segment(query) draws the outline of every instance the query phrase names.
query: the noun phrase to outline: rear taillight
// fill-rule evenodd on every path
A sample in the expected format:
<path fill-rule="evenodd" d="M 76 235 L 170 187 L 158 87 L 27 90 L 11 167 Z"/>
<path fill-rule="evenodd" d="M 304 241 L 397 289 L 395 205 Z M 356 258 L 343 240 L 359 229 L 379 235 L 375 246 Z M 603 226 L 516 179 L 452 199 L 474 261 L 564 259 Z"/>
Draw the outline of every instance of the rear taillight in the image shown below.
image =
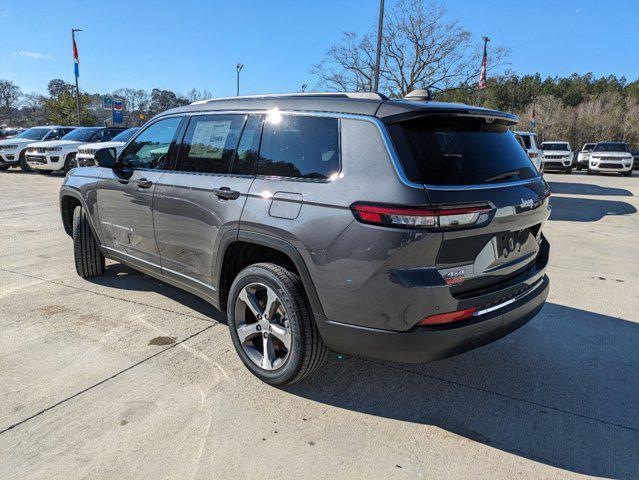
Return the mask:
<path fill-rule="evenodd" d="M 467 227 L 487 221 L 492 208 L 485 204 L 478 205 L 423 207 L 404 207 L 363 203 L 355 203 L 350 207 L 357 220 L 364 223 L 383 226 L 405 228 L 454 228 Z"/>
<path fill-rule="evenodd" d="M 418 323 L 420 326 L 437 325 L 450 323 L 468 319 L 472 317 L 475 312 L 477 311 L 477 307 L 472 307 L 467 309 L 451 312 L 440 314 L 433 315 L 425 318 Z"/>

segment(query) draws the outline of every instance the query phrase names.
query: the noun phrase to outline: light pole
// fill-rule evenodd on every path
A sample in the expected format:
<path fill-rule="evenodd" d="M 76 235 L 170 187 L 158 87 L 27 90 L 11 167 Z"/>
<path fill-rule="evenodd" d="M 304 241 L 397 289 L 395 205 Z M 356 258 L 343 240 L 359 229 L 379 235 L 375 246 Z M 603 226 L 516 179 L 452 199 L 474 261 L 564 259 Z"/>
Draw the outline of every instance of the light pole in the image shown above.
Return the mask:
<path fill-rule="evenodd" d="M 244 64 L 240 63 L 239 62 L 236 66 L 236 71 L 237 75 L 236 80 L 236 96 L 239 96 L 240 88 L 240 73 L 243 68 L 244 68 Z"/>
<path fill-rule="evenodd" d="M 76 96 L 76 105 L 78 126 L 81 126 L 80 107 L 80 99 L 78 82 L 79 72 L 79 59 L 78 52 L 75 39 L 75 33 L 83 30 L 77 29 L 71 29 L 72 37 L 72 43 L 73 47 L 75 76 Z"/>
<path fill-rule="evenodd" d="M 384 5 L 384 0 L 380 0 L 380 8 L 378 20 L 377 44 L 376 57 L 375 69 L 374 76 L 374 82 L 373 89 L 375 93 L 378 93 L 379 82 L 380 68 L 380 62 L 382 39 L 383 27 Z"/>

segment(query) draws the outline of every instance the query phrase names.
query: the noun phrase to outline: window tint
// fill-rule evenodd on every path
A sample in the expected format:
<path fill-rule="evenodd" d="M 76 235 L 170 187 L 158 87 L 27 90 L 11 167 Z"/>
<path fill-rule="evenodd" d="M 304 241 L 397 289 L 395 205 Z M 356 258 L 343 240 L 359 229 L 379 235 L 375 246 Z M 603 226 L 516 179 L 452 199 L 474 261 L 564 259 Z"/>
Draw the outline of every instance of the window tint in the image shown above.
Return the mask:
<path fill-rule="evenodd" d="M 250 115 L 244 127 L 232 166 L 231 173 L 241 175 L 254 175 L 257 167 L 257 161 L 262 122 L 262 117 L 257 115 Z"/>
<path fill-rule="evenodd" d="M 240 133 L 246 117 L 245 115 L 210 115 L 204 116 L 192 117 L 187 130 L 180 152 L 180 157 L 177 170 L 182 171 L 204 173 L 228 173 L 236 146 L 238 142 Z"/>
<path fill-rule="evenodd" d="M 31 128 L 27 130 L 16 136 L 16 138 L 19 138 L 31 140 L 40 140 L 46 138 L 44 137 L 51 132 L 47 129 L 43 128 Z"/>
<path fill-rule="evenodd" d="M 56 140 L 60 139 L 72 130 L 58 129 L 53 129 L 46 138 L 48 140 Z"/>
<path fill-rule="evenodd" d="M 531 137 L 528 135 L 521 135 L 521 139 L 522 138 L 527 149 L 531 149 Z"/>
<path fill-rule="evenodd" d="M 598 143 L 594 148 L 594 152 L 629 152 L 628 146 L 624 143 L 620 143 L 616 142 L 615 143 L 609 142 L 611 143 Z"/>
<path fill-rule="evenodd" d="M 93 142 L 102 142 L 106 141 L 108 137 L 108 133 L 106 129 L 97 132 L 91 137 L 90 141 Z"/>
<path fill-rule="evenodd" d="M 172 117 L 157 122 L 151 125 L 147 128 L 132 142 L 128 146 L 123 152 L 120 160 L 123 166 L 135 169 L 161 169 L 164 167 L 169 151 L 170 146 L 174 139 L 178 128 L 181 121 L 181 117 Z"/>
<path fill-rule="evenodd" d="M 542 144 L 541 148 L 542 150 L 555 151 L 569 151 L 569 145 L 565 143 L 548 143 L 546 142 Z"/>
<path fill-rule="evenodd" d="M 258 168 L 258 175 L 276 176 L 311 179 L 326 179 L 339 172 L 339 142 L 338 119 L 332 118 L 283 115 L 276 112 L 267 116 L 263 131 Z"/>
<path fill-rule="evenodd" d="M 537 176 L 535 168 L 506 125 L 495 122 L 490 124 L 480 118 L 460 118 L 426 117 L 393 124 L 388 127 L 391 136 L 406 174 L 413 182 L 435 185 L 466 185 L 530 179 Z"/>

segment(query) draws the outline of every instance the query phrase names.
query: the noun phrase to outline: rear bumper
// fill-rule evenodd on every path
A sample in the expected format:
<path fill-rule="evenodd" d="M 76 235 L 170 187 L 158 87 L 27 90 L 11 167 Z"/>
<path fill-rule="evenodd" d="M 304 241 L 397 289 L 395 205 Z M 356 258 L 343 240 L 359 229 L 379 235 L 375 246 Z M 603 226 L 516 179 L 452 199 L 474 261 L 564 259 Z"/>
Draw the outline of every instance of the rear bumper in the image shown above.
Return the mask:
<path fill-rule="evenodd" d="M 326 344 L 335 351 L 357 356 L 407 363 L 426 362 L 453 356 L 492 342 L 514 331 L 532 319 L 541 309 L 548 295 L 549 289 L 549 278 L 544 275 L 530 292 L 518 300 L 494 311 L 460 322 L 446 326 L 417 327 L 407 332 L 399 332 L 367 328 L 333 322 L 325 318 L 316 318 L 319 330 Z"/>

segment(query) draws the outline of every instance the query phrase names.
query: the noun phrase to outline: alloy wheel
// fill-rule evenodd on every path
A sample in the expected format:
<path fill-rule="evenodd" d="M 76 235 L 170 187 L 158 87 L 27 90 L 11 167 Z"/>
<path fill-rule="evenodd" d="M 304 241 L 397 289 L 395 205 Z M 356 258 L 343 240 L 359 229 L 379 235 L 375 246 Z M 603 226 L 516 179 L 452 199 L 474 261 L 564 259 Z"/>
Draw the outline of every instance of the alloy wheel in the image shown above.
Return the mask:
<path fill-rule="evenodd" d="M 239 341 L 244 351 L 254 364 L 263 369 L 272 371 L 282 367 L 288 358 L 291 348 L 292 337 L 290 326 L 283 303 L 272 288 L 261 283 L 250 283 L 241 290 L 236 300 L 235 309 L 236 329 Z"/>

